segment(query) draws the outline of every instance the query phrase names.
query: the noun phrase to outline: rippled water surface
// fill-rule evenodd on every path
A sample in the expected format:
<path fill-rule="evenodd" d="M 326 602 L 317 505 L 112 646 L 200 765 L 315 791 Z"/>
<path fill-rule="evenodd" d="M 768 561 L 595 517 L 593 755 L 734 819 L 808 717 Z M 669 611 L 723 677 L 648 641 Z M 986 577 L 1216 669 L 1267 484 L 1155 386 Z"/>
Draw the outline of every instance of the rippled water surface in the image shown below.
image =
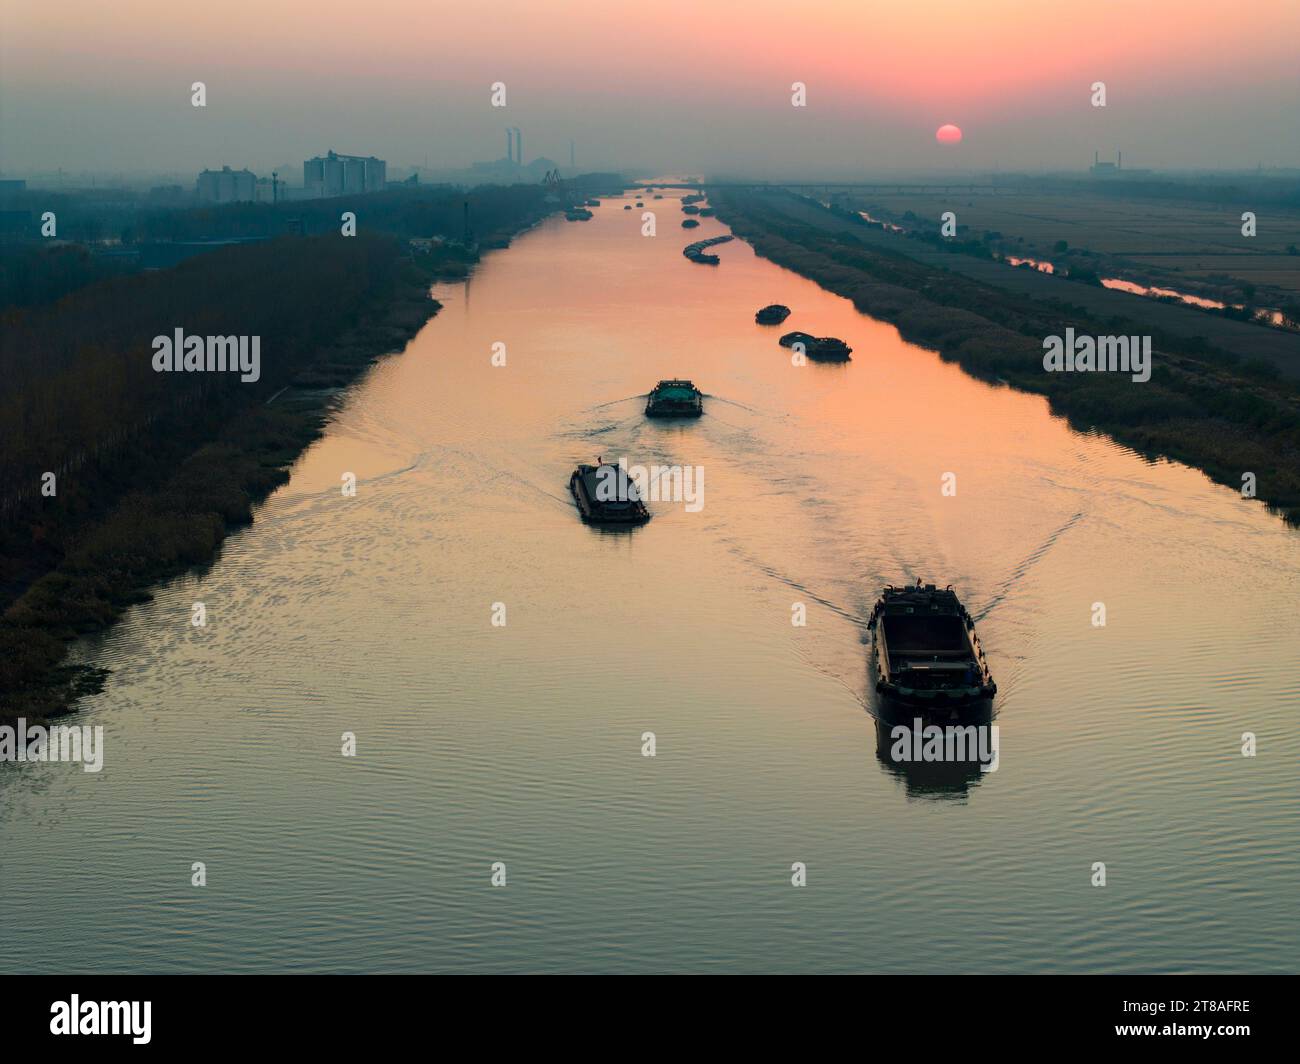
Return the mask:
<path fill-rule="evenodd" d="M 469 284 L 437 290 L 444 311 L 343 396 L 334 424 L 208 570 L 169 585 L 83 654 L 115 670 L 77 720 L 106 728 L 106 768 L 96 776 L 65 765 L 0 765 L 0 967 L 11 970 L 1294 970 L 1296 931 L 1300 669 L 1298 539 L 1273 516 L 1189 468 L 1145 459 L 1050 416 L 1043 399 L 983 384 L 736 241 L 719 247 L 716 269 L 686 262 L 682 246 L 727 231 L 712 217 L 687 234 L 672 198 L 652 202 L 661 235 L 642 238 L 640 212 L 609 198 L 586 223 L 550 220 L 486 260 Z M 995 678 L 1002 758 L 994 773 L 907 772 L 880 759 L 867 688 L 863 621 L 881 585 L 918 578 L 953 584 L 977 618 Z M 579 523 L 565 485 L 575 463 L 596 458 L 704 467 L 704 508 L 654 502 L 652 522 L 631 534 L 604 534 Z M 646 422 L 638 395 L 666 376 L 690 376 L 710 396 L 696 424 Z M 851 364 L 794 366 L 775 338 L 790 329 L 843 337 L 855 349 Z M 783 327 L 755 326 L 753 311 L 771 301 L 794 308 Z M 358 757 L 340 757 L 342 732 L 356 732 Z M 190 603 L 202 600 L 208 627 L 190 627 Z M 192 862 L 206 862 L 208 886 L 190 886 Z M 808 887 L 790 886 L 792 863 L 807 864 Z M 1240 756 L 1245 731 L 1258 735 L 1258 757 Z M 508 886 L 489 885 L 495 861 L 506 863 Z M 1106 863 L 1107 886 L 1090 886 L 1094 861 Z M 343 473 L 358 475 L 356 498 L 340 494 Z M 657 757 L 641 756 L 644 732 L 656 733 Z M 957 495 L 941 495 L 942 474 L 956 473 Z M 791 625 L 793 604 L 807 606 L 807 627 Z M 495 342 L 506 344 L 507 366 L 491 366 Z M 1107 626 L 1093 627 L 1093 603 L 1105 603 Z"/>

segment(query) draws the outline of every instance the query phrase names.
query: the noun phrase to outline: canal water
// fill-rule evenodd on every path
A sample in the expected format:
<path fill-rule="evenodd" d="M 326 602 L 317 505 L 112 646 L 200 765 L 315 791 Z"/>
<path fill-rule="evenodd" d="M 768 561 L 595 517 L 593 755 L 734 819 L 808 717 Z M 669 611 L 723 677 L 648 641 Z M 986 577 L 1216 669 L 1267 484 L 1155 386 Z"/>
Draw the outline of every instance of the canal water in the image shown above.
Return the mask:
<path fill-rule="evenodd" d="M 437 289 L 443 312 L 342 396 L 332 425 L 209 569 L 172 582 L 79 654 L 114 671 L 74 721 L 105 728 L 105 768 L 95 775 L 66 764 L 0 765 L 0 968 L 16 971 L 814 970 L 1039 971 L 1294 970 L 1297 953 L 1300 643 L 1293 632 L 1300 587 L 1297 535 L 1259 505 L 1181 465 L 1152 461 L 1051 416 L 1044 399 L 978 382 L 817 286 L 757 257 L 742 240 L 718 246 L 719 267 L 690 264 L 681 247 L 727 231 L 714 217 L 685 232 L 672 195 L 653 201 L 658 235 L 642 236 L 642 212 L 609 198 L 587 223 L 549 220 L 486 259 L 468 284 Z M 864 621 L 882 584 L 920 579 L 953 585 L 975 616 L 998 686 L 999 765 L 992 773 L 893 763 L 881 756 L 867 685 Z M 702 469 L 702 506 L 652 501 L 653 520 L 633 533 L 603 533 L 579 522 L 566 488 L 574 464 L 596 458 Z M 647 422 L 640 397 L 661 377 L 692 378 L 709 396 L 698 423 Z M 792 328 L 848 341 L 851 363 L 794 365 L 776 337 Z M 783 327 L 756 326 L 754 310 L 775 301 L 794 310 Z M 206 604 L 207 627 L 190 625 L 196 601 Z M 343 733 L 355 734 L 356 757 L 342 757 Z"/>

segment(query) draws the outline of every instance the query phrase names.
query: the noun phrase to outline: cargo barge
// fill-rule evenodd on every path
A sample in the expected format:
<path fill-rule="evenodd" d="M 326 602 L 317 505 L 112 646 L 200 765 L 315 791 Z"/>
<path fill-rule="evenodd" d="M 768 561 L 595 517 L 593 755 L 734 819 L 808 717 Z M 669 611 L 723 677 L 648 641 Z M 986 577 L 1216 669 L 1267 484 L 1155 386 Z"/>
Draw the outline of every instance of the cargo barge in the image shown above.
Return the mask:
<path fill-rule="evenodd" d="M 754 314 L 756 323 L 764 325 L 782 324 L 791 313 L 790 307 L 773 303 L 762 308 Z"/>
<path fill-rule="evenodd" d="M 871 668 L 882 714 L 888 718 L 915 715 L 973 719 L 989 713 L 996 690 L 971 617 L 950 586 L 942 589 L 933 584 L 922 585 L 919 581 L 915 586 L 884 588 L 867 622 L 872 635 Z"/>
<path fill-rule="evenodd" d="M 682 379 L 661 380 L 649 394 L 645 411 L 646 417 L 695 417 L 702 415 L 702 393 L 691 381 Z"/>
<path fill-rule="evenodd" d="M 822 337 L 816 339 L 814 344 L 806 351 L 808 357 L 816 361 L 839 362 L 846 362 L 850 360 L 851 349 L 844 341 L 834 337 Z"/>
<path fill-rule="evenodd" d="M 705 248 L 730 241 L 735 238 L 729 235 L 698 241 L 687 246 L 683 252 L 684 256 L 694 263 L 716 265 L 720 264 L 720 258 L 716 255 L 704 253 Z"/>
<path fill-rule="evenodd" d="M 627 527 L 643 524 L 650 519 L 650 513 L 641 499 L 635 483 L 622 466 L 606 463 L 596 465 L 580 464 L 570 477 L 570 489 L 583 521 L 594 525 Z"/>

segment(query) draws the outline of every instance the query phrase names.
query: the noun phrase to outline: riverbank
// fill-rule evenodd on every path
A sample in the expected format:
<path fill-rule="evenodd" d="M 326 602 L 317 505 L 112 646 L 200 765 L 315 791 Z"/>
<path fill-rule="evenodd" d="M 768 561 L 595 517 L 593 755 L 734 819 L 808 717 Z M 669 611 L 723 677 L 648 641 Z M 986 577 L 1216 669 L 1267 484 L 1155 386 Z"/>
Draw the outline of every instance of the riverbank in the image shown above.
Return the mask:
<path fill-rule="evenodd" d="M 429 294 L 430 282 L 440 276 L 437 257 L 409 258 L 397 241 L 377 238 L 375 282 L 355 306 L 347 306 L 344 290 L 356 283 L 345 271 L 333 280 L 338 290 L 322 293 L 346 306 L 332 338 L 323 336 L 283 373 L 266 366 L 267 387 L 203 396 L 201 402 L 180 401 L 146 415 L 143 427 L 116 435 L 113 446 L 84 448 L 58 466 L 55 496 L 31 493 L 9 505 L 0 534 L 0 723 L 21 716 L 36 721 L 66 713 L 78 698 L 101 687 L 105 670 L 64 664 L 71 640 L 110 627 L 130 605 L 151 599 L 149 588 L 213 559 L 227 535 L 252 521 L 252 509 L 288 479 L 288 467 L 323 430 L 338 390 L 355 380 L 378 358 L 401 349 L 441 307 Z M 285 268 L 300 266 L 306 256 L 319 255 L 318 237 L 289 242 L 274 259 Z M 238 271 L 248 255 L 266 256 L 266 251 L 238 249 L 231 261 L 212 268 Z M 142 277 L 125 279 L 127 288 L 146 282 Z M 292 318 L 293 308 L 280 303 L 277 310 Z M 191 268 L 206 273 L 205 263 Z"/>
<path fill-rule="evenodd" d="M 1195 338 L 1165 333 L 1144 319 L 1099 318 L 1078 303 L 1038 299 L 863 242 L 826 211 L 823 227 L 808 205 L 790 196 L 717 190 L 711 200 L 722 219 L 760 254 L 853 301 L 859 310 L 894 324 L 905 338 L 935 349 L 976 376 L 1047 396 L 1053 410 L 1081 429 L 1097 428 L 1146 455 L 1170 457 L 1202 470 L 1215 481 L 1241 491 L 1244 475 L 1253 473 L 1257 496 L 1292 524 L 1300 526 L 1300 388 Z M 1139 386 L 1115 374 L 1047 374 L 1042 369 L 1042 337 L 1061 334 L 1070 326 L 1080 335 L 1151 334 L 1156 351 L 1153 379 Z M 1270 330 L 1243 325 L 1265 336 Z"/>

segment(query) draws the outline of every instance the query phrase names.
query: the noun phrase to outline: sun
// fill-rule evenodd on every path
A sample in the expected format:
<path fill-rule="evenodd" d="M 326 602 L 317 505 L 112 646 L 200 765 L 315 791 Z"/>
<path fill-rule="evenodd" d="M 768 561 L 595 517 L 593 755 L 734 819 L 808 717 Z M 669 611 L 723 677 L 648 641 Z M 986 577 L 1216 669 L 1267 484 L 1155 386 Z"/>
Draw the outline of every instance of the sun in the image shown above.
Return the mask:
<path fill-rule="evenodd" d="M 938 128 L 935 135 L 937 142 L 944 144 L 950 144 L 961 143 L 963 136 L 961 129 L 957 126 L 953 124 L 945 124 Z"/>

